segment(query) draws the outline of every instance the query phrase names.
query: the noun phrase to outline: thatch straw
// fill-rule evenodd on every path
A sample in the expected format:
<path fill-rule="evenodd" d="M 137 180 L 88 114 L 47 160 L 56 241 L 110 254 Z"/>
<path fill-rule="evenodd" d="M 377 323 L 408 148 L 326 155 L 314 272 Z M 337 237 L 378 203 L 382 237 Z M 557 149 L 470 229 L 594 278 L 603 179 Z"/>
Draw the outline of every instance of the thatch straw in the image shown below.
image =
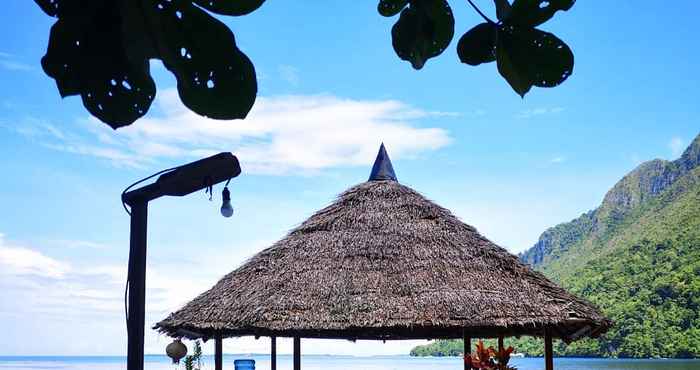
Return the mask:
<path fill-rule="evenodd" d="M 544 329 L 551 329 L 555 337 L 570 339 L 584 335 L 595 336 L 607 330 L 611 323 L 589 303 L 572 295 L 520 262 L 517 257 L 483 237 L 472 227 L 460 221 L 447 210 L 429 201 L 415 191 L 394 181 L 370 181 L 356 186 L 341 194 L 336 202 L 315 214 L 283 239 L 258 254 L 221 280 L 213 287 L 155 326 L 160 331 L 172 336 L 211 338 L 215 336 L 297 336 L 313 338 L 384 339 L 461 338 L 464 331 L 473 337 L 493 337 L 499 335 L 543 335 Z"/>

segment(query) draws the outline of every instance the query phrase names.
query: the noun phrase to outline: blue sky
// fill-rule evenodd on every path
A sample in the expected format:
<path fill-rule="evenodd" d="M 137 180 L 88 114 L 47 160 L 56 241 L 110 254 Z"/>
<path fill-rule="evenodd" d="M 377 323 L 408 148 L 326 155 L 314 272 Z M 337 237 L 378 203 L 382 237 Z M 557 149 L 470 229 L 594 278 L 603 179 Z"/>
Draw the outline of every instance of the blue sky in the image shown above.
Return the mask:
<path fill-rule="evenodd" d="M 122 300 L 128 250 L 128 219 L 118 198 L 124 186 L 158 170 L 193 160 L 213 151 L 232 151 L 239 156 L 244 173 L 230 185 L 236 214 L 229 220 L 218 215 L 218 199 L 210 203 L 203 194 L 157 201 L 150 209 L 147 323 L 152 324 L 205 289 L 252 254 L 275 241 L 345 189 L 366 179 L 380 142 L 385 141 L 400 181 L 417 189 L 479 229 L 486 236 L 515 253 L 533 244 L 541 232 L 597 206 L 606 192 L 620 177 L 646 159 L 675 158 L 700 131 L 697 63 L 699 54 L 696 19 L 700 6 L 694 2 L 673 3 L 622 1 L 603 7 L 602 1 L 580 1 L 569 13 L 561 13 L 541 28 L 555 33 L 572 47 L 577 58 L 573 77 L 556 89 L 535 89 L 523 100 L 499 77 L 494 64 L 474 68 L 459 63 L 455 51 L 457 37 L 481 20 L 463 2 L 451 1 L 456 19 L 456 38 L 445 53 L 417 72 L 393 54 L 389 31 L 396 20 L 378 16 L 375 1 L 360 5 L 345 1 L 269 1 L 250 16 L 223 19 L 235 33 L 240 48 L 255 62 L 259 78 L 259 98 L 247 121 L 206 121 L 185 111 L 174 94 L 174 79 L 159 63 L 152 63 L 159 90 L 156 103 L 145 118 L 118 132 L 90 118 L 77 97 L 61 100 L 52 80 L 42 73 L 39 62 L 46 48 L 51 20 L 31 1 L 10 0 L 0 14 L 0 163 L 3 175 L 0 188 L 0 288 L 4 294 L 0 302 L 0 355 L 124 354 L 126 350 Z M 406 352 L 415 343 L 327 342 L 322 346 L 306 346 L 309 353 L 381 354 Z M 266 340 L 245 339 L 226 341 L 227 352 L 267 351 Z M 147 330 L 146 352 L 160 354 L 169 340 Z M 491 1 L 478 0 L 483 9 L 492 14 Z M 283 341 L 281 353 L 292 347 Z"/>

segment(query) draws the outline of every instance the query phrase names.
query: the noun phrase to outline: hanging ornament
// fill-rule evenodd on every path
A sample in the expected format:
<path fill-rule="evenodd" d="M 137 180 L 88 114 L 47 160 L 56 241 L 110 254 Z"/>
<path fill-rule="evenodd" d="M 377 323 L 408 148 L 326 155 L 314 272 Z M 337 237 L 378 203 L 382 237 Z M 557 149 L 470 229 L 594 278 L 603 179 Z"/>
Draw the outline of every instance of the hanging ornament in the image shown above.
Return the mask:
<path fill-rule="evenodd" d="M 187 347 L 182 343 L 181 339 L 174 339 L 172 343 L 168 344 L 166 348 L 166 354 L 172 359 L 174 364 L 178 364 L 180 359 L 184 357 L 187 353 Z"/>

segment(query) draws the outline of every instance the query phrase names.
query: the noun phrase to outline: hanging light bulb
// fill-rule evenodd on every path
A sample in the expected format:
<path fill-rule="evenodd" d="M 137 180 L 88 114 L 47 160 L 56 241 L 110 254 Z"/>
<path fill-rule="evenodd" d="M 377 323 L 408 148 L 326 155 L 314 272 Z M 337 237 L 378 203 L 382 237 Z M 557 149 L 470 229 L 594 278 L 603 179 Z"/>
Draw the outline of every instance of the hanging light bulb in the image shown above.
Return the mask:
<path fill-rule="evenodd" d="M 233 208 L 231 204 L 230 192 L 227 187 L 224 187 L 224 189 L 222 193 L 222 205 L 220 211 L 222 215 L 223 216 L 227 218 L 231 217 L 232 216 L 234 211 Z"/>

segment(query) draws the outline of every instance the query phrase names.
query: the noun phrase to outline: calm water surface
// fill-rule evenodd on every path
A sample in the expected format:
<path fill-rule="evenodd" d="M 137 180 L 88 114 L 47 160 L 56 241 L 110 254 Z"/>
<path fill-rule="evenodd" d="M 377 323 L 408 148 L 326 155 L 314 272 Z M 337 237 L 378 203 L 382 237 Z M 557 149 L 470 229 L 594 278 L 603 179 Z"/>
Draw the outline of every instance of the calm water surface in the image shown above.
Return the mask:
<path fill-rule="evenodd" d="M 459 358 L 414 358 L 406 356 L 353 357 L 348 356 L 302 356 L 302 370 L 339 370 L 343 369 L 372 370 L 461 370 L 463 366 Z M 126 359 L 122 357 L 0 357 L 0 370 L 121 370 L 126 368 Z M 591 369 L 618 370 L 700 370 L 700 360 L 619 360 L 597 359 L 555 359 L 555 370 L 586 370 Z M 146 356 L 145 370 L 183 370 L 182 366 L 173 366 L 165 356 Z M 256 360 L 256 370 L 269 370 L 269 358 L 265 356 L 243 356 L 225 355 L 224 360 L 224 370 L 233 370 L 233 360 L 239 358 L 251 358 Z M 515 359 L 512 363 L 520 370 L 538 370 L 544 368 L 543 359 Z M 292 364 L 290 356 L 278 356 L 278 370 L 292 370 Z M 213 359 L 206 356 L 203 366 L 205 370 L 214 370 Z"/>

